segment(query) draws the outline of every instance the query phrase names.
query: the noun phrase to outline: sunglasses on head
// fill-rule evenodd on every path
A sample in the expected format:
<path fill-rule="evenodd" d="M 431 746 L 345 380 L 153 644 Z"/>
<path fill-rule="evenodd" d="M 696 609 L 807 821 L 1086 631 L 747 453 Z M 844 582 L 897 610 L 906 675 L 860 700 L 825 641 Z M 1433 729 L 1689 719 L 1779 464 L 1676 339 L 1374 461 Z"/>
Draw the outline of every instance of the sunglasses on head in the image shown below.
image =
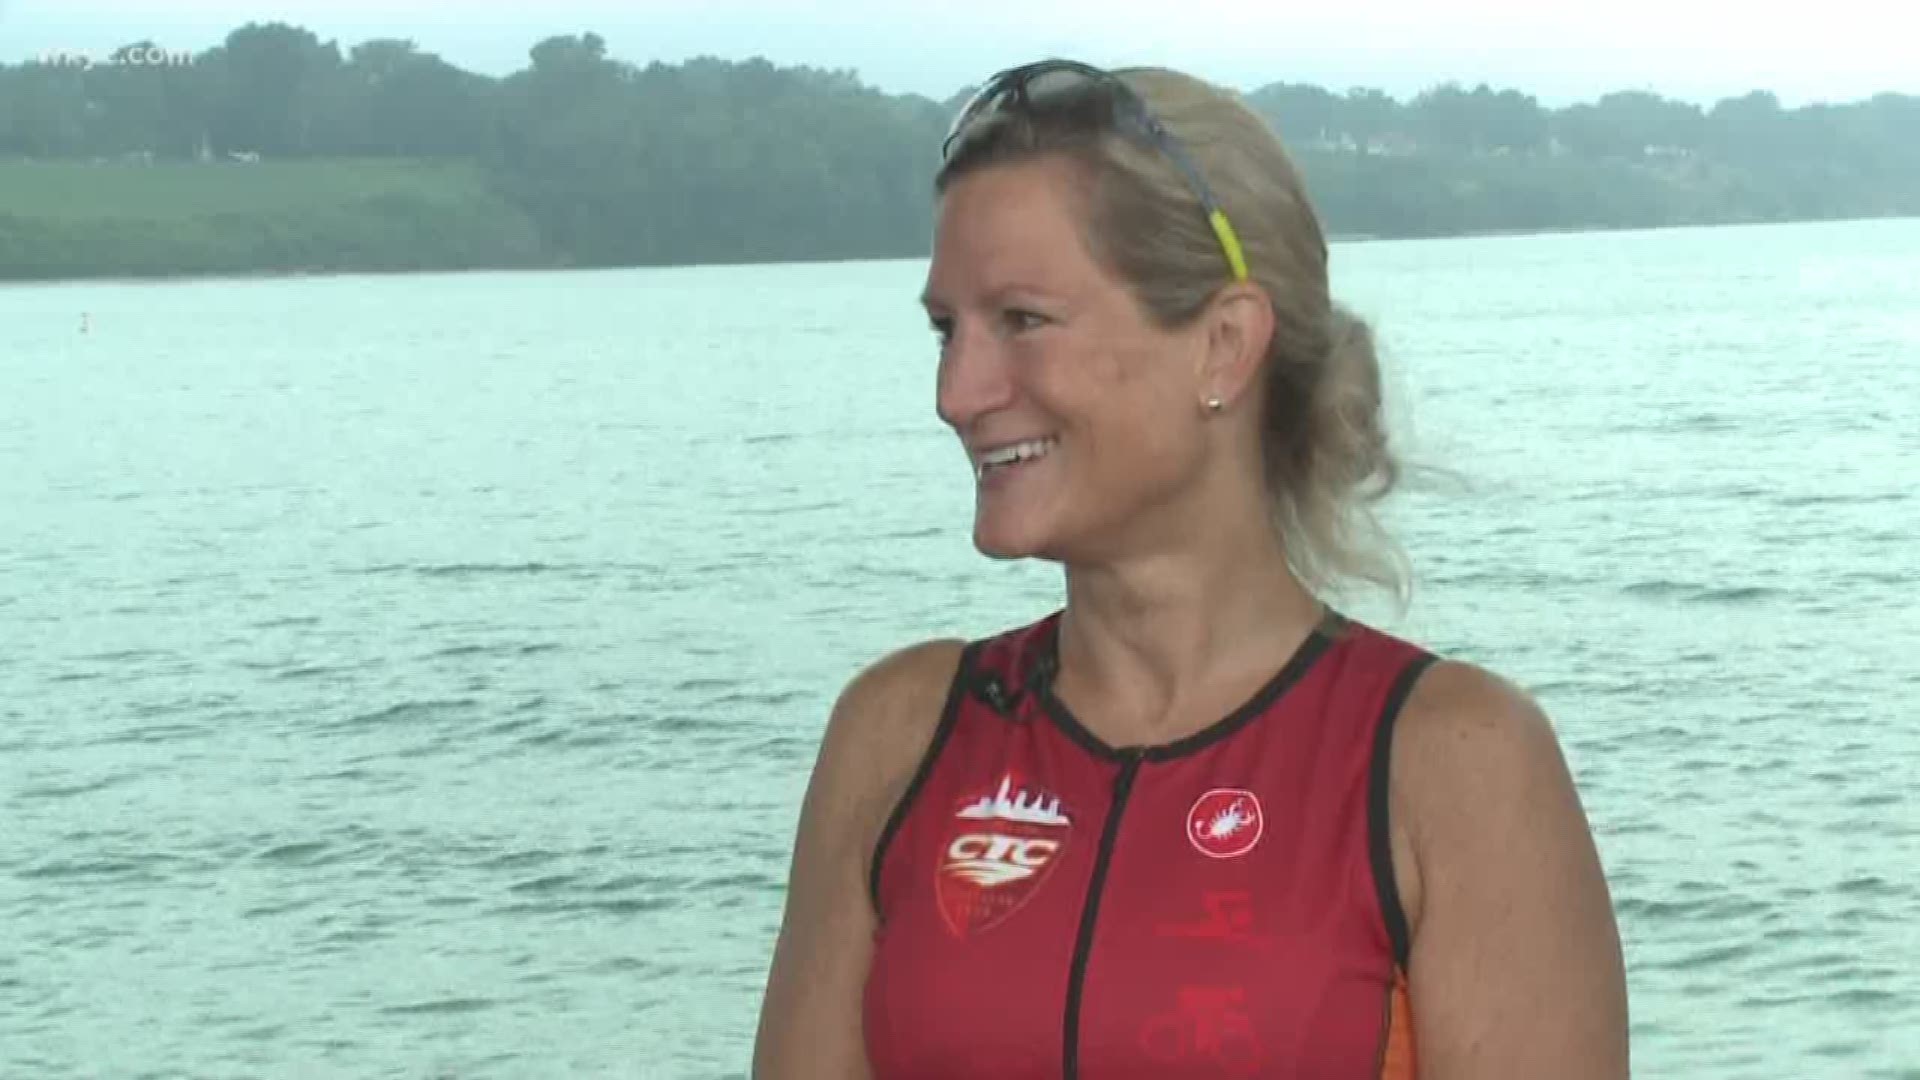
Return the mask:
<path fill-rule="evenodd" d="M 996 72 L 956 115 L 942 144 L 942 159 L 948 158 L 955 143 L 971 125 L 983 117 L 1011 109 L 1024 112 L 1086 100 L 1090 88 L 1104 93 L 1112 106 L 1109 120 L 1117 130 L 1157 148 L 1178 168 L 1201 203 L 1236 281 L 1246 281 L 1249 275 L 1242 247 L 1234 230 L 1191 158 L 1133 89 L 1115 74 L 1087 64 L 1053 58 Z"/>

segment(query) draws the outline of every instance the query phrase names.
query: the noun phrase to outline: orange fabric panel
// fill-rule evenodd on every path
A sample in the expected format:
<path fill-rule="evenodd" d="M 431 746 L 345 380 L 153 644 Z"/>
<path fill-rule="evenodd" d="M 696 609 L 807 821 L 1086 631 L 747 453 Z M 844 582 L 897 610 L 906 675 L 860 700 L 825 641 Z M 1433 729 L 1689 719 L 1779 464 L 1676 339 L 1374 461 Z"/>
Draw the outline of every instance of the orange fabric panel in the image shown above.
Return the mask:
<path fill-rule="evenodd" d="M 1403 972 L 1396 968 L 1389 996 L 1379 1075 L 1380 1080 L 1415 1080 L 1417 1068 L 1408 985 Z"/>

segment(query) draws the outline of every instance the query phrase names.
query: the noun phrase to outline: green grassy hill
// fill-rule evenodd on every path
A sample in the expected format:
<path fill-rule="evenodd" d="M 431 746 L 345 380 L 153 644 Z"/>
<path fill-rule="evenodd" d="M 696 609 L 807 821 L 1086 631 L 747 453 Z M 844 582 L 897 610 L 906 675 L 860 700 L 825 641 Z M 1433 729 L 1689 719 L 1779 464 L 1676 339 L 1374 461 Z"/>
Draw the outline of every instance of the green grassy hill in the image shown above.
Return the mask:
<path fill-rule="evenodd" d="M 477 165 L 442 160 L 335 160 L 260 163 L 0 162 L 0 279 L 422 269 L 543 265 L 550 260 L 536 224 L 494 190 L 485 171 Z"/>
<path fill-rule="evenodd" d="M 251 22 L 181 64 L 0 64 L 0 279 L 553 266 L 601 267 L 925 256 L 941 140 L 968 87 L 944 100 L 878 91 L 852 72 L 705 56 L 675 64 L 621 60 L 595 32 L 548 37 L 530 46 L 525 67 L 502 77 L 466 71 L 411 41 L 373 40 L 347 46 L 295 25 Z M 1636 89 L 1553 107 L 1520 90 L 1445 82 L 1401 100 L 1376 89 L 1272 82 L 1241 94 L 1295 154 L 1327 233 L 1382 238 L 1920 215 L 1920 96 L 1898 93 L 1789 107 L 1764 89 L 1702 105 Z"/>

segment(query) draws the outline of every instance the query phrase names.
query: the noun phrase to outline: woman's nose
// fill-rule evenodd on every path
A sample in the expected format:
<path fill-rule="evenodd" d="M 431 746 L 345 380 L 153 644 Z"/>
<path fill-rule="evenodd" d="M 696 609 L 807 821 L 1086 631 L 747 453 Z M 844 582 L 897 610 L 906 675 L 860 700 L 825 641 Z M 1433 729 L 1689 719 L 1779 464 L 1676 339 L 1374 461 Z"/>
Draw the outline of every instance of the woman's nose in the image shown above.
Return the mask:
<path fill-rule="evenodd" d="M 937 411 L 942 420 L 954 428 L 963 430 L 981 416 L 1006 406 L 1014 396 L 1011 372 L 1004 356 L 990 335 L 966 332 L 956 327 L 944 348 L 938 370 Z"/>

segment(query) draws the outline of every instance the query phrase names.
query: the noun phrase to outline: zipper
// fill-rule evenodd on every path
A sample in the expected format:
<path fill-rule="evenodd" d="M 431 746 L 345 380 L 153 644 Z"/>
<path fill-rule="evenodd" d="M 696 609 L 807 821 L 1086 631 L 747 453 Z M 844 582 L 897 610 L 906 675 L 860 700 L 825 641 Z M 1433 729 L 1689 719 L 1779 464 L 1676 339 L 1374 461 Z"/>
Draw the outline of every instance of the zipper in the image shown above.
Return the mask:
<path fill-rule="evenodd" d="M 1105 881 L 1122 817 L 1138 771 L 1146 752 L 1145 747 L 1131 747 L 1119 751 L 1121 766 L 1114 783 L 1111 805 L 1099 839 L 1095 862 L 1083 908 L 1070 968 L 1065 1007 L 1063 1073 L 1065 1080 L 1077 1080 L 1079 1064 L 1079 1027 L 1082 993 Z"/>

